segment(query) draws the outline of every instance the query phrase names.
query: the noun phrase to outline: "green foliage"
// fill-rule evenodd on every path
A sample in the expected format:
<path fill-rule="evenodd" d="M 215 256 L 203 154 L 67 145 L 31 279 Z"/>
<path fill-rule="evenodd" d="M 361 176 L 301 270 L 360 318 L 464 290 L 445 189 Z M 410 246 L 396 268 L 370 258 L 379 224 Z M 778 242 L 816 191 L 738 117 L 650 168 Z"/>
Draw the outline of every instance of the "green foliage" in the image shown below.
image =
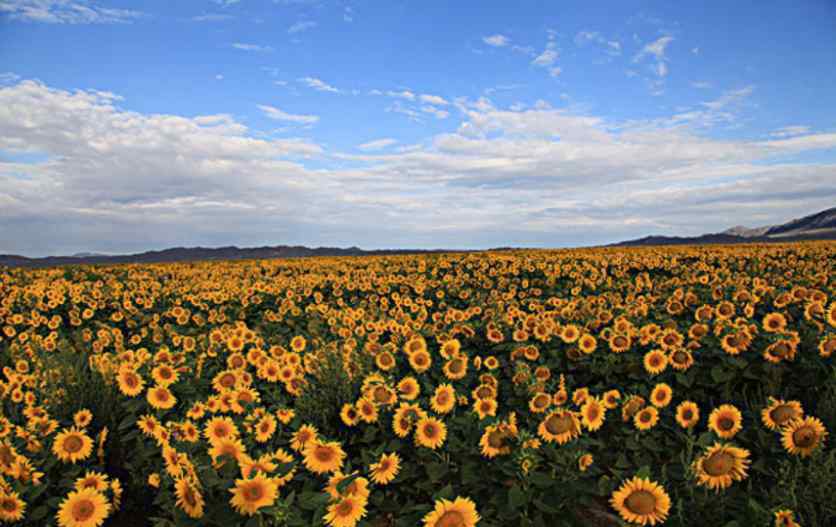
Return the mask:
<path fill-rule="evenodd" d="M 341 354 L 331 351 L 325 351 L 317 362 L 305 388 L 302 393 L 295 401 L 295 409 L 297 414 L 303 422 L 315 425 L 321 433 L 330 436 L 337 436 L 340 429 L 340 412 L 344 404 L 348 403 L 353 404 L 359 396 L 362 375 L 350 375 Z"/>

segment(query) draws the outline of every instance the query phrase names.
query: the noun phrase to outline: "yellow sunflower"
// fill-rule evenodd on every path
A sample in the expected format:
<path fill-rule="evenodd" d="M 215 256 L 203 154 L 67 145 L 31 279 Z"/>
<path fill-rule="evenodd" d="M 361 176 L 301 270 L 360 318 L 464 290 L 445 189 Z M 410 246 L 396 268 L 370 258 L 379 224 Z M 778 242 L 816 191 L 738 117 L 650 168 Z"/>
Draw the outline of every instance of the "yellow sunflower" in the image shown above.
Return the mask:
<path fill-rule="evenodd" d="M 228 439 L 237 438 L 239 435 L 239 431 L 233 420 L 228 417 L 222 417 L 218 416 L 213 418 L 208 421 L 204 428 L 204 435 L 209 443 L 212 444 L 224 439 Z"/>
<path fill-rule="evenodd" d="M 774 312 L 766 315 L 763 320 L 762 326 L 765 331 L 771 333 L 778 333 L 783 332 L 786 328 L 787 322 L 785 317 L 782 313 Z"/>
<path fill-rule="evenodd" d="M 0 491 L 0 521 L 5 522 L 12 523 L 23 519 L 26 509 L 26 503 L 22 500 L 20 498 L 18 493 L 13 491 Z"/>
<path fill-rule="evenodd" d="M 73 420 L 76 427 L 83 428 L 90 424 L 93 418 L 92 413 L 87 409 L 82 409 L 75 413 Z"/>
<path fill-rule="evenodd" d="M 475 503 L 468 498 L 462 497 L 458 497 L 452 501 L 444 499 L 436 501 L 434 510 L 425 515 L 423 519 L 423 523 L 424 527 L 474 527 L 481 519 L 477 512 Z"/>
<path fill-rule="evenodd" d="M 91 455 L 93 447 L 93 440 L 83 431 L 74 427 L 68 430 L 64 430 L 56 435 L 53 444 L 52 451 L 61 461 L 74 463 L 87 458 Z"/>
<path fill-rule="evenodd" d="M 490 459 L 500 455 L 504 455 L 510 453 L 511 449 L 506 440 L 512 436 L 498 425 L 493 425 L 487 427 L 480 439 L 480 448 L 482 455 Z"/>
<path fill-rule="evenodd" d="M 167 387 L 159 385 L 148 389 L 146 396 L 149 404 L 156 409 L 171 409 L 177 402 L 176 398 Z"/>
<path fill-rule="evenodd" d="M 458 356 L 455 356 L 446 362 L 443 368 L 443 372 L 446 377 L 451 380 L 458 380 L 464 378 L 467 373 L 468 363 L 467 356 L 462 355 Z"/>
<path fill-rule="evenodd" d="M 176 505 L 182 509 L 189 517 L 197 519 L 201 518 L 204 513 L 204 499 L 199 489 L 184 478 L 177 480 L 175 484 Z"/>
<path fill-rule="evenodd" d="M 473 404 L 473 408 L 474 412 L 478 415 L 480 420 L 485 418 L 489 416 L 495 416 L 498 405 L 494 399 L 475 399 Z"/>
<path fill-rule="evenodd" d="M 771 430 L 777 431 L 792 420 L 802 418 L 804 414 L 800 401 L 789 401 L 770 399 L 770 405 L 765 408 L 761 411 L 761 419 L 764 425 Z"/>
<path fill-rule="evenodd" d="M 411 367 L 418 373 L 423 373 L 431 367 L 432 361 L 430 354 L 425 350 L 419 350 L 409 355 L 409 362 Z"/>
<path fill-rule="evenodd" d="M 367 500 L 370 494 L 369 483 L 367 479 L 363 477 L 356 477 L 344 488 L 342 492 L 339 491 L 339 485 L 350 476 L 338 471 L 331 476 L 325 490 L 330 495 L 332 499 L 336 500 L 342 497 L 354 497 L 363 500 Z"/>
<path fill-rule="evenodd" d="M 717 491 L 727 488 L 735 481 L 743 481 L 747 476 L 747 469 L 750 463 L 748 450 L 730 445 L 720 443 L 716 443 L 710 447 L 698 458 L 694 462 L 694 472 L 697 478 L 697 484 Z"/>
<path fill-rule="evenodd" d="M 587 453 L 580 456 L 578 460 L 578 467 L 581 472 L 585 472 L 593 463 L 594 459 L 592 455 Z"/>
<path fill-rule="evenodd" d="M 633 425 L 639 430 L 648 430 L 654 427 L 658 423 L 659 417 L 657 407 L 650 406 L 642 409 L 633 415 Z"/>
<path fill-rule="evenodd" d="M 643 364 L 644 368 L 649 374 L 654 375 L 660 374 L 667 368 L 668 362 L 668 356 L 662 351 L 657 349 L 646 353 L 643 359 Z"/>
<path fill-rule="evenodd" d="M 645 478 L 635 477 L 624 482 L 612 495 L 610 501 L 611 505 L 625 521 L 642 525 L 655 525 L 666 520 L 670 510 L 670 498 L 663 487 L 657 483 Z"/>
<path fill-rule="evenodd" d="M 699 422 L 700 414 L 697 404 L 691 401 L 684 401 L 677 406 L 676 411 L 676 421 L 681 427 L 686 429 L 691 428 Z"/>
<path fill-rule="evenodd" d="M 278 489 L 276 483 L 271 479 L 266 477 L 261 473 L 257 473 L 255 477 L 244 479 L 237 479 L 235 487 L 229 491 L 234 495 L 230 500 L 232 507 L 240 514 L 244 514 L 251 516 L 257 513 L 259 508 L 268 507 L 274 504 L 278 494 Z"/>
<path fill-rule="evenodd" d="M 292 436 L 290 445 L 293 450 L 300 452 L 304 450 L 306 446 L 317 438 L 318 430 L 312 425 L 304 424 Z"/>
<path fill-rule="evenodd" d="M 417 445 L 432 449 L 437 449 L 443 445 L 447 436 L 447 428 L 443 421 L 437 419 L 432 417 L 424 417 L 417 422 L 415 432 L 415 440 Z"/>
<path fill-rule="evenodd" d="M 355 496 L 346 496 L 333 503 L 328 506 L 327 512 L 324 517 L 325 522 L 328 526 L 335 527 L 353 527 L 367 514 L 366 505 L 366 500 Z"/>
<path fill-rule="evenodd" d="M 267 442 L 272 437 L 276 430 L 277 424 L 275 417 L 268 413 L 263 416 L 258 422 L 255 427 L 256 434 L 255 438 L 257 442 L 262 443 Z"/>
<path fill-rule="evenodd" d="M 710 413 L 708 420 L 708 427 L 722 439 L 729 439 L 735 436 L 742 428 L 742 414 L 734 405 L 725 404 L 715 409 Z"/>
<path fill-rule="evenodd" d="M 529 410 L 533 413 L 543 413 L 548 410 L 552 403 L 552 399 L 551 395 L 543 392 L 537 392 L 529 401 Z"/>
<path fill-rule="evenodd" d="M 76 490 L 81 490 L 90 488 L 103 493 L 108 487 L 108 479 L 106 475 L 93 471 L 88 471 L 85 476 L 77 479 L 74 486 Z"/>
<path fill-rule="evenodd" d="M 105 496 L 93 489 L 85 489 L 71 492 L 61 503 L 56 517 L 59 527 L 98 527 L 102 525 L 112 509 Z"/>
<path fill-rule="evenodd" d="M 795 521 L 794 512 L 788 509 L 782 509 L 774 512 L 774 527 L 800 527 L 800 525 Z"/>
<path fill-rule="evenodd" d="M 370 465 L 370 477 L 373 482 L 380 485 L 386 485 L 394 480 L 400 470 L 401 460 L 397 453 L 382 454 L 377 462 Z"/>
<path fill-rule="evenodd" d="M 356 425 L 360 419 L 359 414 L 354 404 L 349 403 L 345 403 L 342 408 L 340 414 L 341 421 L 347 426 L 351 427 Z"/>
<path fill-rule="evenodd" d="M 418 397 L 420 393 L 420 386 L 414 377 L 405 377 L 398 383 L 397 388 L 400 398 L 411 401 Z"/>
<path fill-rule="evenodd" d="M 559 409 L 548 414 L 546 418 L 541 421 L 538 427 L 538 435 L 545 440 L 549 442 L 556 442 L 561 445 L 565 444 L 579 436 L 581 432 L 581 423 L 576 413 L 565 409 Z"/>
<path fill-rule="evenodd" d="M 431 399 L 430 404 L 432 410 L 439 414 L 445 414 L 451 412 L 454 408 L 456 404 L 456 393 L 453 387 L 449 384 L 441 384 L 436 389 Z"/>
<path fill-rule="evenodd" d="M 121 369 L 117 376 L 118 386 L 121 393 L 132 398 L 142 392 L 145 383 L 141 375 L 130 369 Z"/>
<path fill-rule="evenodd" d="M 308 470 L 317 474 L 321 474 L 331 472 L 335 472 L 341 468 L 346 455 L 339 442 L 328 442 L 317 440 L 308 443 L 304 450 L 304 463 Z"/>
<path fill-rule="evenodd" d="M 582 418 L 582 423 L 584 427 L 591 431 L 595 431 L 601 428 L 605 420 L 606 408 L 598 398 L 593 397 L 589 397 L 580 409 L 580 413 Z"/>
<path fill-rule="evenodd" d="M 828 432 L 821 421 L 817 417 L 809 416 L 804 418 L 795 419 L 789 422 L 782 430 L 782 444 L 786 451 L 792 454 L 804 457 L 810 456 L 817 447 L 824 442 L 828 434 Z"/>
<path fill-rule="evenodd" d="M 653 389 L 650 396 L 650 403 L 659 408 L 663 408 L 669 405 L 672 399 L 672 389 L 667 383 L 659 383 Z"/>

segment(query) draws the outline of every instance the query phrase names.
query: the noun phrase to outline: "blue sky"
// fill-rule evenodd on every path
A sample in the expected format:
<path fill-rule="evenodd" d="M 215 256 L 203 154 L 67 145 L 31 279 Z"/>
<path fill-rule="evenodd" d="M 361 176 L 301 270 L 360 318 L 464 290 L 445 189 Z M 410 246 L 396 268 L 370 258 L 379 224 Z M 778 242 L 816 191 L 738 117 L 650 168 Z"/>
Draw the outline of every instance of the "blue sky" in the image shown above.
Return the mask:
<path fill-rule="evenodd" d="M 0 0 L 0 252 L 40 255 L 83 251 L 126 252 L 177 245 L 280 244 L 436 247 L 563 246 L 598 244 L 652 233 L 697 234 L 733 226 L 777 223 L 834 205 L 836 185 L 836 4 L 828 1 L 760 2 L 405 2 L 275 0 L 136 2 L 64 0 Z"/>

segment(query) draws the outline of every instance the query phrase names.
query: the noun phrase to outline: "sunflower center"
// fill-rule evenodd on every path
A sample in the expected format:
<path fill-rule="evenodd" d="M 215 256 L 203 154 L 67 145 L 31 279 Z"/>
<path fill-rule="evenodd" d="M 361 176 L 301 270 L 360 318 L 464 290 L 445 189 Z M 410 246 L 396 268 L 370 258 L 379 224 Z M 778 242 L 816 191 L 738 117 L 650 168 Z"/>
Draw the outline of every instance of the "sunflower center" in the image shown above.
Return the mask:
<path fill-rule="evenodd" d="M 424 434 L 429 438 L 433 438 L 437 435 L 437 431 L 435 425 L 431 423 L 428 423 L 424 426 L 423 431 L 424 429 Z"/>
<path fill-rule="evenodd" d="M 253 502 L 259 501 L 264 495 L 264 490 L 260 484 L 256 483 L 248 486 L 243 490 L 243 496 L 246 501 Z"/>
<path fill-rule="evenodd" d="M 333 457 L 333 453 L 331 449 L 326 447 L 318 447 L 314 453 L 315 457 L 321 462 L 325 463 L 331 461 Z"/>
<path fill-rule="evenodd" d="M 466 525 L 464 516 L 460 512 L 456 511 L 447 511 L 439 518 L 434 527 L 463 527 Z"/>
<path fill-rule="evenodd" d="M 553 435 L 559 435 L 570 431 L 572 427 L 572 419 L 568 416 L 558 416 L 552 415 L 546 421 L 545 426 L 549 433 Z"/>
<path fill-rule="evenodd" d="M 386 389 L 381 386 L 377 386 L 374 391 L 374 398 L 376 402 L 380 403 L 384 402 L 388 400 L 388 393 Z"/>
<path fill-rule="evenodd" d="M 704 461 L 703 465 L 705 472 L 711 476 L 721 476 L 729 473 L 733 469 L 735 462 L 734 456 L 726 452 L 716 452 L 710 456 Z"/>
<path fill-rule="evenodd" d="M 83 443 L 80 437 L 74 436 L 70 436 L 65 439 L 63 446 L 65 451 L 69 453 L 75 453 L 81 450 L 83 446 Z"/>
<path fill-rule="evenodd" d="M 192 492 L 191 488 L 187 488 L 183 494 L 183 498 L 187 505 L 191 507 L 195 507 L 197 503 L 196 497 L 195 497 L 193 492 Z"/>
<path fill-rule="evenodd" d="M 72 509 L 72 515 L 77 522 L 83 522 L 92 517 L 95 511 L 95 505 L 90 499 L 84 499 L 75 503 Z"/>
<path fill-rule="evenodd" d="M 348 500 L 344 500 L 337 506 L 336 511 L 337 515 L 341 517 L 346 517 L 350 516 L 352 512 L 354 507 L 352 502 Z"/>
<path fill-rule="evenodd" d="M 723 431 L 728 431 L 734 428 L 734 420 L 729 417 L 721 417 L 718 421 L 718 428 Z"/>
<path fill-rule="evenodd" d="M 650 411 L 642 411 L 639 415 L 639 420 L 643 423 L 648 423 L 652 420 L 652 416 Z"/>
<path fill-rule="evenodd" d="M 644 490 L 638 490 L 631 493 L 625 501 L 625 504 L 628 509 L 635 514 L 640 515 L 644 515 L 652 513 L 655 509 L 656 503 L 656 499 L 652 493 Z"/>
<path fill-rule="evenodd" d="M 17 504 L 14 500 L 8 499 L 2 501 L 2 509 L 8 512 L 12 512 L 17 510 Z"/>
<path fill-rule="evenodd" d="M 793 433 L 793 442 L 798 446 L 804 448 L 809 448 L 815 444 L 818 436 L 815 430 L 809 427 L 801 427 Z"/>
<path fill-rule="evenodd" d="M 492 431 L 488 436 L 488 443 L 492 448 L 499 449 L 503 447 L 504 434 L 498 431 Z"/>
<path fill-rule="evenodd" d="M 458 374 L 462 372 L 463 370 L 463 361 L 459 359 L 456 359 L 450 362 L 449 371 L 454 374 Z"/>
<path fill-rule="evenodd" d="M 597 419 L 599 415 L 599 411 L 597 407 L 598 406 L 591 406 L 587 411 L 587 416 L 588 420 L 593 421 Z"/>
<path fill-rule="evenodd" d="M 795 412 L 793 408 L 789 405 L 784 404 L 779 406 L 772 410 L 770 416 L 775 423 L 779 425 L 785 423 L 795 417 Z"/>
<path fill-rule="evenodd" d="M 689 421 L 693 418 L 693 414 L 692 410 L 688 409 L 684 409 L 682 413 L 682 418 L 687 421 Z"/>

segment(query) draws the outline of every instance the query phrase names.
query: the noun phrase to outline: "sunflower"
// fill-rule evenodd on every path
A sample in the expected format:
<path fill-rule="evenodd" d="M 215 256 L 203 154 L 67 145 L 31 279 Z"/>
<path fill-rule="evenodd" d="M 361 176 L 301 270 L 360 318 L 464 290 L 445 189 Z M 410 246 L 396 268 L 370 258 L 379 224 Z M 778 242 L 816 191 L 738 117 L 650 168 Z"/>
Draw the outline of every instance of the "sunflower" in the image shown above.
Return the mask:
<path fill-rule="evenodd" d="M 91 488 L 99 492 L 105 491 L 108 487 L 108 479 L 106 475 L 93 471 L 88 471 L 85 476 L 77 479 L 74 486 L 76 490 L 81 490 Z"/>
<path fill-rule="evenodd" d="M 616 389 L 612 389 L 606 392 L 605 392 L 602 398 L 602 402 L 607 409 L 613 409 L 618 406 L 618 402 L 621 398 L 620 392 Z"/>
<path fill-rule="evenodd" d="M 594 336 L 587 334 L 583 334 L 578 341 L 578 347 L 582 353 L 588 355 L 594 352 L 597 346 L 597 342 Z"/>
<path fill-rule="evenodd" d="M 656 349 L 658 350 L 653 350 L 645 354 L 643 361 L 643 365 L 646 371 L 653 376 L 663 372 L 667 368 L 668 362 L 668 358 L 663 351 Z"/>
<path fill-rule="evenodd" d="M 316 440 L 308 443 L 304 450 L 304 463 L 308 470 L 317 474 L 321 474 L 329 472 L 335 472 L 341 468 L 346 455 L 339 442 L 327 442 Z"/>
<path fill-rule="evenodd" d="M 329 505 L 324 518 L 326 524 L 332 527 L 353 527 L 367 514 L 366 505 L 366 500 L 353 496 L 346 496 Z"/>
<path fill-rule="evenodd" d="M 581 472 L 585 472 L 593 463 L 594 459 L 592 455 L 587 453 L 580 456 L 578 460 L 578 467 Z"/>
<path fill-rule="evenodd" d="M 161 409 L 165 410 L 174 407 L 177 402 L 176 398 L 167 387 L 159 385 L 149 389 L 146 395 L 148 401 L 151 406 L 156 409 Z"/>
<path fill-rule="evenodd" d="M 20 498 L 18 493 L 13 491 L 0 491 L 0 521 L 5 522 L 12 523 L 23 519 L 26 509 L 26 503 L 22 500 Z"/>
<path fill-rule="evenodd" d="M 244 514 L 251 516 L 257 513 L 259 508 L 272 506 L 278 496 L 278 488 L 275 482 L 271 479 L 266 477 L 261 473 L 257 473 L 255 477 L 244 479 L 237 479 L 235 487 L 229 491 L 234 495 L 230 500 L 230 504 L 240 514 Z"/>
<path fill-rule="evenodd" d="M 375 356 L 375 363 L 378 368 L 383 371 L 388 371 L 395 367 L 396 361 L 392 353 L 386 351 L 382 351 Z"/>
<path fill-rule="evenodd" d="M 74 427 L 68 430 L 64 430 L 55 437 L 53 444 L 52 451 L 61 461 L 74 463 L 87 458 L 91 455 L 93 447 L 93 440 L 83 431 Z"/>
<path fill-rule="evenodd" d="M 411 367 L 418 373 L 422 373 L 428 370 L 432 364 L 432 360 L 430 354 L 425 350 L 419 350 L 409 355 L 409 362 Z"/>
<path fill-rule="evenodd" d="M 462 497 L 458 497 L 452 501 L 444 499 L 436 500 L 434 510 L 425 515 L 423 519 L 423 523 L 424 527 L 474 527 L 481 519 L 477 512 L 475 503 L 468 498 Z"/>
<path fill-rule="evenodd" d="M 504 455 L 510 453 L 511 449 L 509 445 L 504 441 L 512 435 L 505 431 L 498 425 L 487 426 L 480 440 L 479 444 L 482 455 L 490 459 L 500 455 Z"/>
<path fill-rule="evenodd" d="M 686 349 L 677 349 L 670 352 L 668 359 L 671 366 L 678 371 L 685 371 L 693 365 L 694 361 L 692 353 Z"/>
<path fill-rule="evenodd" d="M 415 438 L 416 444 L 433 450 L 438 448 L 444 444 L 447 436 L 447 428 L 443 421 L 437 419 L 432 417 L 424 417 L 417 422 L 415 433 Z"/>
<path fill-rule="evenodd" d="M 341 420 L 345 425 L 350 427 L 354 426 L 358 423 L 360 419 L 359 414 L 354 404 L 349 403 L 345 403 L 342 408 L 340 412 L 340 416 Z"/>
<path fill-rule="evenodd" d="M 718 442 L 711 446 L 698 458 L 694 462 L 693 468 L 697 478 L 697 484 L 717 491 L 727 488 L 735 481 L 743 481 L 747 476 L 746 471 L 750 462 L 748 450 L 730 445 L 724 444 Z"/>
<path fill-rule="evenodd" d="M 167 387 L 176 382 L 179 378 L 179 373 L 170 366 L 165 363 L 154 368 L 151 373 L 152 380 L 159 385 Z"/>
<path fill-rule="evenodd" d="M 684 401 L 677 406 L 676 411 L 676 421 L 681 427 L 686 429 L 691 428 L 699 422 L 700 414 L 697 404 L 691 401 Z"/>
<path fill-rule="evenodd" d="M 443 368 L 443 372 L 446 377 L 451 380 L 458 380 L 463 378 L 467 375 L 468 361 L 467 356 L 462 355 L 458 356 L 455 356 L 446 362 Z"/>
<path fill-rule="evenodd" d="M 828 432 L 821 421 L 817 417 L 809 416 L 804 418 L 794 419 L 784 426 L 782 433 L 782 444 L 786 451 L 792 454 L 807 457 L 826 439 Z"/>
<path fill-rule="evenodd" d="M 638 411 L 633 417 L 633 425 L 639 430 L 647 430 L 653 428 L 657 423 L 659 419 L 657 407 L 649 406 Z"/>
<path fill-rule="evenodd" d="M 209 450 L 209 454 L 213 461 L 214 462 L 218 463 L 220 459 L 225 456 L 239 461 L 246 453 L 246 448 L 239 438 L 229 438 L 221 439 L 211 444 L 211 448 Z"/>
<path fill-rule="evenodd" d="M 492 417 L 496 415 L 496 412 L 498 405 L 495 399 L 475 399 L 473 405 L 473 410 L 478 416 L 480 420 L 490 416 Z"/>
<path fill-rule="evenodd" d="M 204 435 L 209 443 L 212 444 L 221 440 L 235 438 L 239 437 L 239 431 L 233 420 L 228 417 L 214 417 L 206 423 L 204 430 Z"/>
<path fill-rule="evenodd" d="M 800 401 L 791 401 L 777 400 L 770 398 L 770 405 L 761 411 L 761 419 L 763 424 L 771 430 L 777 431 L 792 420 L 802 418 L 804 414 Z"/>
<path fill-rule="evenodd" d="M 118 386 L 121 393 L 132 398 L 142 392 L 145 383 L 143 377 L 131 369 L 120 369 L 120 370 L 117 376 Z"/>
<path fill-rule="evenodd" d="M 70 492 L 61 503 L 56 517 L 59 527 L 98 527 L 102 525 L 112 509 L 106 498 L 100 493 L 93 489 L 82 490 Z"/>
<path fill-rule="evenodd" d="M 552 412 L 544 419 L 540 423 L 538 427 L 538 435 L 545 440 L 549 442 L 556 442 L 561 445 L 565 444 L 579 436 L 581 432 L 581 423 L 576 414 L 569 410 L 559 409 Z"/>
<path fill-rule="evenodd" d="M 404 377 L 397 385 L 397 389 L 401 398 L 405 400 L 413 400 L 419 396 L 420 392 L 420 386 L 414 377 Z"/>
<path fill-rule="evenodd" d="M 316 440 L 319 431 L 312 425 L 304 424 L 292 435 L 290 447 L 297 452 L 303 451 L 308 444 Z"/>
<path fill-rule="evenodd" d="M 615 353 L 622 353 L 627 351 L 631 346 L 631 340 L 629 336 L 619 334 L 615 334 L 609 338 L 608 343 L 611 351 Z"/>
<path fill-rule="evenodd" d="M 826 313 L 826 319 L 829 325 L 836 328 L 836 300 L 828 306 Z"/>
<path fill-rule="evenodd" d="M 729 439 L 735 436 L 742 428 L 742 414 L 734 405 L 725 404 L 715 409 L 710 413 L 708 420 L 708 427 L 722 439 Z"/>
<path fill-rule="evenodd" d="M 430 403 L 432 410 L 439 414 L 445 414 L 451 412 L 454 408 L 456 404 L 456 393 L 453 387 L 449 384 L 441 384 L 436 389 L 431 399 Z"/>
<path fill-rule="evenodd" d="M 377 422 L 379 415 L 378 407 L 371 401 L 365 397 L 361 397 L 356 403 L 355 406 L 358 412 L 359 419 L 367 423 L 372 423 Z"/>
<path fill-rule="evenodd" d="M 563 341 L 568 344 L 573 343 L 578 340 L 581 334 L 579 328 L 575 325 L 569 324 L 565 326 L 564 325 L 560 333 L 560 336 Z"/>
<path fill-rule="evenodd" d="M 623 519 L 628 522 L 644 525 L 654 525 L 665 522 L 669 513 L 671 503 L 669 496 L 661 485 L 648 479 L 635 477 L 624 482 L 611 496 L 610 503 Z"/>
<path fill-rule="evenodd" d="M 801 527 L 795 520 L 793 511 L 788 509 L 782 509 L 774 512 L 774 527 Z"/>
<path fill-rule="evenodd" d="M 256 434 L 255 438 L 257 442 L 262 443 L 267 442 L 272 437 L 276 430 L 277 424 L 275 417 L 268 413 L 263 416 L 258 422 L 255 427 Z"/>
<path fill-rule="evenodd" d="M 330 495 L 332 499 L 336 500 L 342 497 L 353 497 L 364 500 L 368 499 L 370 493 L 369 488 L 369 483 L 367 479 L 363 477 L 355 477 L 341 492 L 339 489 L 340 484 L 351 476 L 338 471 L 331 476 L 325 490 Z"/>
<path fill-rule="evenodd" d="M 774 312 L 766 315 L 763 320 L 762 325 L 764 331 L 771 333 L 782 333 L 786 328 L 787 323 L 786 319 L 782 313 Z"/>
<path fill-rule="evenodd" d="M 400 470 L 401 464 L 401 459 L 397 453 L 382 454 L 378 461 L 370 465 L 370 477 L 373 482 L 380 485 L 386 485 L 394 480 Z"/>
<path fill-rule="evenodd" d="M 663 408 L 669 405 L 672 399 L 672 389 L 667 383 L 659 383 L 653 389 L 650 396 L 650 403 L 659 408 Z"/>
<path fill-rule="evenodd" d="M 83 428 L 90 424 L 93 418 L 92 413 L 87 409 L 82 409 L 75 413 L 73 419 L 76 427 Z"/>
<path fill-rule="evenodd" d="M 595 431 L 601 428 L 605 420 L 606 408 L 598 398 L 593 397 L 589 397 L 583 405 L 580 410 L 583 426 L 591 431 Z"/>
<path fill-rule="evenodd" d="M 543 413 L 548 410 L 552 403 L 552 399 L 551 395 L 543 392 L 537 392 L 529 401 L 529 410 L 533 413 Z"/>
<path fill-rule="evenodd" d="M 176 504 L 179 507 L 191 518 L 198 519 L 202 517 L 204 513 L 204 499 L 199 489 L 195 486 L 185 479 L 178 479 L 175 484 Z"/>

